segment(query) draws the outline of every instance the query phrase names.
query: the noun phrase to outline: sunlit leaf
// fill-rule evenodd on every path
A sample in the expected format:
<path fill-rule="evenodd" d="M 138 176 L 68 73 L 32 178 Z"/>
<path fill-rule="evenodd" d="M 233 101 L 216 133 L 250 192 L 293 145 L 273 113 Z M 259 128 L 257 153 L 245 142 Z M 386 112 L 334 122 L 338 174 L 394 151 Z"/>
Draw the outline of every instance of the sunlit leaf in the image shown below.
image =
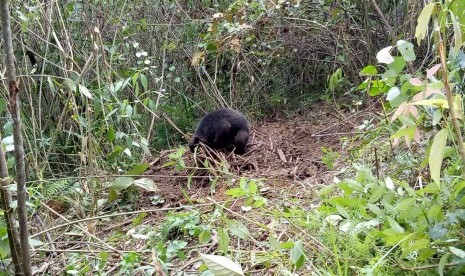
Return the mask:
<path fill-rule="evenodd" d="M 403 40 L 399 40 L 396 45 L 398 49 L 405 61 L 413 61 L 417 58 L 416 57 L 413 47 L 414 48 L 413 44 L 407 41 Z"/>
<path fill-rule="evenodd" d="M 454 33 L 454 42 L 452 54 L 453 56 L 457 56 L 458 52 L 459 54 L 460 49 L 463 45 L 462 36 L 462 34 L 459 23 L 456 16 L 455 15 L 452 11 L 448 11 L 450 12 L 450 17 L 452 21 L 453 25 Z"/>
<path fill-rule="evenodd" d="M 142 178 L 134 180 L 133 184 L 136 186 L 137 186 L 151 192 L 156 192 L 157 190 L 155 183 L 150 179 L 146 178 Z"/>
<path fill-rule="evenodd" d="M 441 68 L 441 64 L 437 64 L 427 70 L 427 78 L 430 78 L 435 75 L 437 71 Z"/>
<path fill-rule="evenodd" d="M 368 65 L 361 70 L 359 74 L 361 76 L 369 76 L 376 75 L 378 72 L 376 67 L 372 65 Z"/>
<path fill-rule="evenodd" d="M 394 188 L 394 183 L 390 177 L 388 176 L 385 180 L 385 184 L 388 189 L 393 190 Z"/>
<path fill-rule="evenodd" d="M 428 100 L 423 100 L 410 103 L 408 104 L 411 105 L 418 105 L 435 107 L 448 108 L 449 108 L 448 103 L 446 99 L 430 99 Z"/>
<path fill-rule="evenodd" d="M 198 52 L 194 53 L 194 54 L 192 58 L 191 64 L 194 66 L 198 66 L 201 62 L 203 62 L 205 55 L 205 53 L 203 52 Z"/>
<path fill-rule="evenodd" d="M 217 229 L 219 241 L 219 249 L 220 249 L 224 252 L 222 253 L 227 253 L 228 251 L 229 246 L 230 238 L 226 229 L 222 227 L 220 227 Z"/>
<path fill-rule="evenodd" d="M 444 274 L 444 270 L 446 266 L 448 260 L 449 254 L 444 254 L 441 258 L 439 262 L 438 268 L 438 272 L 440 276 L 443 276 Z"/>
<path fill-rule="evenodd" d="M 201 255 L 202 260 L 211 272 L 215 275 L 225 275 L 223 276 L 230 275 L 232 276 L 237 275 L 244 275 L 243 271 L 240 265 L 234 262 L 228 258 L 223 256 L 202 254 Z"/>
<path fill-rule="evenodd" d="M 143 164 L 139 164 L 135 166 L 124 174 L 128 175 L 139 175 L 146 171 L 150 166 L 149 164 L 145 163 Z"/>
<path fill-rule="evenodd" d="M 239 221 L 232 220 L 228 222 L 228 228 L 231 233 L 235 236 L 243 240 L 248 240 L 250 236 L 250 233 L 246 225 Z"/>
<path fill-rule="evenodd" d="M 79 92 L 83 94 L 85 96 L 90 99 L 92 99 L 92 95 L 90 91 L 84 86 L 80 84 L 79 85 Z"/>
<path fill-rule="evenodd" d="M 450 252 L 461 259 L 464 259 L 465 257 L 465 251 L 456 247 L 449 247 Z"/>
<path fill-rule="evenodd" d="M 405 231 L 403 227 L 399 225 L 397 221 L 390 217 L 388 217 L 386 218 L 391 228 L 396 231 L 400 233 L 403 233 Z"/>
<path fill-rule="evenodd" d="M 148 91 L 148 82 L 147 78 L 144 74 L 140 74 L 140 80 L 142 85 L 144 89 L 144 91 Z"/>
<path fill-rule="evenodd" d="M 395 86 L 393 87 L 388 91 L 386 99 L 389 101 L 393 100 L 394 99 L 398 96 L 400 95 L 400 91 L 398 87 Z"/>
<path fill-rule="evenodd" d="M 376 57 L 378 62 L 381 63 L 389 64 L 395 61 L 394 60 L 394 59 L 390 53 L 390 51 L 392 48 L 392 46 L 389 46 L 382 49 L 377 53 Z"/>
<path fill-rule="evenodd" d="M 440 185 L 440 176 L 443 157 L 446 144 L 447 140 L 447 129 L 441 129 L 435 136 L 431 148 L 429 158 L 429 165 L 431 177 L 438 186 Z"/>
<path fill-rule="evenodd" d="M 134 180 L 134 178 L 124 176 L 126 177 L 119 177 L 114 180 L 110 182 L 109 186 L 112 187 L 117 190 L 123 190 L 127 188 L 133 184 Z"/>
<path fill-rule="evenodd" d="M 418 78 L 413 78 L 409 79 L 410 84 L 412 84 L 414 86 L 423 86 L 423 82 Z"/>
<path fill-rule="evenodd" d="M 431 16 L 437 2 L 433 2 L 426 5 L 421 12 L 417 20 L 417 24 L 415 32 L 415 36 L 417 39 L 417 44 L 420 44 L 421 40 L 425 38 L 428 28 L 429 23 Z"/>
<path fill-rule="evenodd" d="M 290 251 L 290 258 L 291 262 L 295 265 L 297 269 L 301 267 L 303 265 L 305 258 L 305 254 L 303 246 L 303 243 L 300 241 L 298 241 L 294 243 L 294 245 Z"/>

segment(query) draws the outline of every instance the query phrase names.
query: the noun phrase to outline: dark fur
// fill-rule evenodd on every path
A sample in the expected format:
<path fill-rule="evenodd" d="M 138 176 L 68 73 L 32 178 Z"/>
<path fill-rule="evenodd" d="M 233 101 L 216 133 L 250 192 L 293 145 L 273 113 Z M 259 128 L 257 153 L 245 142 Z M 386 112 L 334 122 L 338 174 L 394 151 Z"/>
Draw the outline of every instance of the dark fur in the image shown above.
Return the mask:
<path fill-rule="evenodd" d="M 213 111 L 205 115 L 201 120 L 196 130 L 189 143 L 189 147 L 192 152 L 194 152 L 196 146 L 201 142 L 213 149 L 226 149 L 231 150 L 235 147 L 235 152 L 240 154 L 245 152 L 245 148 L 248 142 L 250 126 L 245 116 L 238 111 L 230 109 L 218 109 L 220 110 Z"/>

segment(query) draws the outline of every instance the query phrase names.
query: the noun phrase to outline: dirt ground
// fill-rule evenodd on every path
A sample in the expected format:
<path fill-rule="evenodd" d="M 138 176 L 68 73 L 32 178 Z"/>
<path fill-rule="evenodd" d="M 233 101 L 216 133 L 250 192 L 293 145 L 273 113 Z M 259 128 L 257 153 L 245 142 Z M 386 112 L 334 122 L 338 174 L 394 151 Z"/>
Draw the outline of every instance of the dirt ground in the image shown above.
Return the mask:
<path fill-rule="evenodd" d="M 246 154 L 242 155 L 235 155 L 224 152 L 215 157 L 202 151 L 197 154 L 197 162 L 192 153 L 188 152 L 186 166 L 192 168 L 202 168 L 202 160 L 208 159 L 211 164 L 223 162 L 235 176 L 244 176 L 252 178 L 264 178 L 273 191 L 277 191 L 294 187 L 298 189 L 310 187 L 317 184 L 322 184 L 333 179 L 334 175 L 322 161 L 322 147 L 329 148 L 343 156 L 347 156 L 341 138 L 351 138 L 357 126 L 373 114 L 367 110 L 354 112 L 336 110 L 331 104 L 316 104 L 313 109 L 291 117 L 268 120 L 255 125 L 253 123 Z M 205 197 L 210 196 L 219 201 L 225 199 L 224 190 L 229 189 L 224 180 L 218 182 L 213 190 L 209 182 L 214 176 L 211 172 L 205 173 L 205 169 L 191 169 L 181 172 L 176 172 L 172 166 L 164 167 L 169 160 L 168 156 L 175 151 L 163 151 L 155 159 L 150 169 L 146 171 L 145 175 L 153 179 L 157 186 L 157 193 L 164 200 L 163 207 L 173 207 L 194 202 L 201 202 Z M 336 169 L 340 164 L 341 157 L 336 163 Z M 188 199 L 183 195 L 183 191 L 188 195 Z M 148 201 L 140 205 L 151 204 Z M 189 181 L 190 189 L 186 188 Z M 195 176 L 189 180 L 189 175 Z"/>

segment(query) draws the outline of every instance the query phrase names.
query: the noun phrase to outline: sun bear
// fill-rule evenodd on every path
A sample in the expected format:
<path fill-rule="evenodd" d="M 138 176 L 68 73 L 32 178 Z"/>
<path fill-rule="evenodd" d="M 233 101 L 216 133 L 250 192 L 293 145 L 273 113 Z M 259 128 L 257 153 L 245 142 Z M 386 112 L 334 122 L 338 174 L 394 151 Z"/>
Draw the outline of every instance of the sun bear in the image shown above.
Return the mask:
<path fill-rule="evenodd" d="M 213 149 L 226 149 L 232 151 L 233 149 L 236 153 L 241 154 L 245 153 L 245 148 L 248 143 L 250 126 L 245 116 L 240 111 L 224 108 L 222 109 L 216 110 L 206 114 L 200 121 L 199 125 L 197 126 L 196 130 L 189 143 L 189 147 L 192 152 L 194 152 L 196 146 L 201 142 Z"/>

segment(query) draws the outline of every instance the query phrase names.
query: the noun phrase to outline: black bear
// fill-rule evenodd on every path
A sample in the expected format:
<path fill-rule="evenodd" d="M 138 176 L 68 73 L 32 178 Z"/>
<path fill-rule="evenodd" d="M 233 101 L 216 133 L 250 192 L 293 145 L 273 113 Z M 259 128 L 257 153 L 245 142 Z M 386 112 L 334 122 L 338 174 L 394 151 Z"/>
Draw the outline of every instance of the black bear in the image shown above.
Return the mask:
<path fill-rule="evenodd" d="M 226 149 L 231 150 L 235 147 L 235 153 L 241 154 L 245 152 L 245 148 L 248 142 L 250 126 L 245 116 L 238 111 L 230 109 L 225 108 L 216 110 L 206 114 L 200 121 L 199 125 L 197 126 L 196 130 L 189 143 L 189 147 L 192 152 L 194 152 L 196 146 L 201 142 L 213 149 Z"/>

